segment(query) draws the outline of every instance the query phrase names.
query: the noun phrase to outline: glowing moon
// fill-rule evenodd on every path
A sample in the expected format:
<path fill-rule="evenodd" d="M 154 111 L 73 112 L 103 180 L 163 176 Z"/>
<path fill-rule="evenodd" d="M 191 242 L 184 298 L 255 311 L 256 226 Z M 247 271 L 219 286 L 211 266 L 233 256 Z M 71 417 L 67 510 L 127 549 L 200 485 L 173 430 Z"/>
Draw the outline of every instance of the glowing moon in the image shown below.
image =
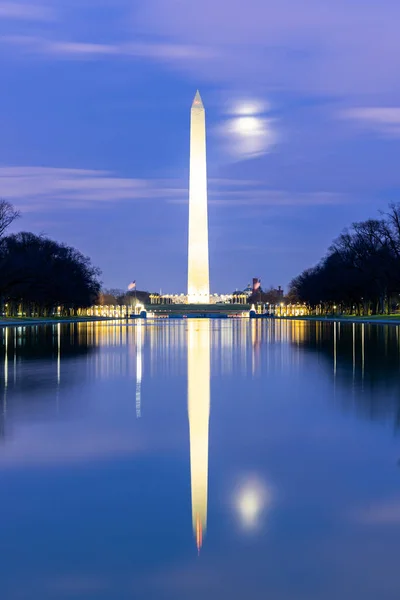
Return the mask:
<path fill-rule="evenodd" d="M 257 524 L 262 509 L 263 503 L 262 499 L 255 489 L 249 489 L 248 490 L 244 490 L 238 500 L 238 510 L 243 524 L 247 528 L 253 529 Z"/>
<path fill-rule="evenodd" d="M 277 135 L 275 125 L 275 119 L 270 118 L 267 113 L 271 110 L 269 104 L 255 99 L 245 99 L 235 103 L 227 113 L 229 116 L 221 125 L 218 129 L 220 136 L 223 140 L 225 151 L 235 159 L 244 160 L 260 156 L 271 151 L 277 140 Z"/>
<path fill-rule="evenodd" d="M 251 116 L 238 117 L 240 118 L 235 119 L 234 124 L 235 122 L 235 128 L 238 133 L 242 135 L 253 135 L 262 132 L 263 128 L 263 121 L 257 117 Z"/>
<path fill-rule="evenodd" d="M 260 481 L 256 479 L 248 479 L 239 489 L 236 497 L 235 506 L 239 519 L 240 523 L 245 530 L 254 530 L 261 528 L 262 518 L 266 510 L 271 506 L 272 498 L 271 491 Z"/>

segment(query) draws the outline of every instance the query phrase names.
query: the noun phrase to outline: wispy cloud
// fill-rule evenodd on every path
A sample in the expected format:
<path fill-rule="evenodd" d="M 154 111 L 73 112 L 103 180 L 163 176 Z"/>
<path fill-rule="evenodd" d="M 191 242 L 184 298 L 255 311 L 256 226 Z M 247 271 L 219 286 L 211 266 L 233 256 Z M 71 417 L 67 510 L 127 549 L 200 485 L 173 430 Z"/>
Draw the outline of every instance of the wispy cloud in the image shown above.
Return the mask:
<path fill-rule="evenodd" d="M 52 5 L 70 17 L 61 31 L 54 31 L 46 38 L 39 36 L 35 37 L 7 36 L 2 41 L 11 42 L 42 56 L 85 58 L 106 56 L 125 57 L 147 57 L 178 66 L 197 81 L 201 78 L 219 84 L 227 82 L 231 85 L 257 82 L 272 89 L 287 89 L 311 93 L 335 94 L 400 91 L 397 74 L 400 67 L 400 41 L 397 24 L 400 18 L 400 5 L 397 0 L 386 0 L 384 11 L 378 3 L 340 0 L 329 4 L 321 0 L 309 0 L 300 11 L 298 0 L 248 0 L 245 11 L 241 0 L 201 0 L 201 10 L 193 10 L 192 3 L 179 0 L 147 0 L 137 4 L 130 15 L 131 2 L 118 3 L 114 0 L 103 0 L 102 5 L 119 14 L 125 10 L 125 40 L 104 44 L 95 38 L 76 41 L 77 26 L 73 25 L 81 20 L 80 3 L 70 3 L 66 0 L 53 0 Z M 54 10 L 45 5 L 0 0 L 0 18 L 35 20 L 47 20 L 55 18 Z M 92 10 L 92 18 L 96 20 L 97 4 L 87 2 L 85 8 Z M 114 39 L 121 40 L 121 29 L 113 29 Z M 129 37 L 129 28 L 135 37 Z M 103 19 L 98 19 L 100 27 Z"/>
<path fill-rule="evenodd" d="M 286 190 L 280 190 L 268 188 L 264 183 L 252 180 L 225 179 L 220 178 L 209 180 L 209 204 L 228 208 L 232 209 L 236 206 L 259 207 L 287 207 L 340 205 L 350 201 L 348 196 L 344 194 L 321 190 L 322 191 L 307 191 L 303 192 Z M 186 202 L 186 198 L 172 198 L 168 201 L 175 203 Z"/>
<path fill-rule="evenodd" d="M 263 185 L 262 180 L 237 179 L 232 178 L 226 179 L 228 178 L 209 178 L 209 185 L 214 186 L 212 187 L 223 186 L 228 185 L 233 188 L 236 187 L 258 187 Z"/>
<path fill-rule="evenodd" d="M 354 515 L 357 521 L 359 521 L 365 524 L 374 525 L 400 525 L 400 499 L 394 499 L 396 500 L 385 501 L 360 510 Z"/>
<path fill-rule="evenodd" d="M 365 129 L 371 130 L 381 135 L 392 137 L 400 137 L 400 107 L 360 107 L 358 108 L 352 108 L 341 112 L 340 117 L 354 121 Z"/>
<path fill-rule="evenodd" d="M 27 52 L 31 55 L 44 56 L 56 58 L 65 58 L 86 60 L 102 57 L 116 57 L 154 59 L 161 61 L 181 61 L 210 59 L 213 55 L 211 51 L 205 47 L 187 44 L 161 43 L 138 43 L 126 42 L 110 44 L 103 44 L 84 41 L 80 42 L 63 40 L 54 40 L 42 37 L 23 35 L 7 35 L 0 37 L 0 43 L 17 47 L 22 52 Z"/>
<path fill-rule="evenodd" d="M 398 24 L 400 16 L 400 5 L 397 0 L 386 0 L 384 9 L 379 3 L 339 0 L 333 3 L 320 0 L 308 0 L 300 10 L 298 0 L 248 0 L 245 11 L 241 0 L 201 0 L 201 10 L 193 10 L 192 3 L 178 0 L 146 0 L 133 12 L 132 21 L 134 27 L 143 34 L 169 37 L 180 43 L 206 44 L 210 49 L 217 51 L 219 57 L 209 65 L 204 64 L 201 76 L 218 84 L 224 81 L 232 84 L 257 81 L 274 88 L 338 94 L 372 92 L 399 89 L 398 76 L 400 65 L 400 39 L 398 35 Z M 189 74 L 199 76 L 199 69 Z"/>
<path fill-rule="evenodd" d="M 55 12 L 47 6 L 38 5 L 34 5 L 26 3 L 21 3 L 13 1 L 7 2 L 0 2 L 0 19 L 13 19 L 31 21 L 50 21 L 55 19 Z"/>
<path fill-rule="evenodd" d="M 181 198 L 186 192 L 179 182 L 172 180 L 155 179 L 151 180 L 119 177 L 105 171 L 74 169 L 35 167 L 0 167 L 0 196 L 12 202 L 25 212 L 39 212 L 45 210 L 55 210 L 68 207 L 82 207 L 102 203 L 106 204 L 123 201 L 129 201 L 149 199 L 170 199 Z"/>
<path fill-rule="evenodd" d="M 28 467 L 37 467 L 49 465 L 55 465 L 59 466 L 77 463 L 89 462 L 112 457 L 128 456 L 144 452 L 137 442 L 129 440 L 127 436 L 115 431 L 97 432 L 92 431 L 86 432 L 76 438 L 75 443 L 71 446 L 65 441 L 65 432 L 59 427 L 56 435 L 50 436 L 43 435 L 43 431 L 34 431 L 19 440 L 18 446 L 8 445 L 0 456 L 0 470 L 21 466 Z"/>
<path fill-rule="evenodd" d="M 221 150 L 234 161 L 240 161 L 261 156 L 273 150 L 278 140 L 278 136 L 276 124 L 276 119 L 272 119 L 268 114 L 269 106 L 261 102 L 255 100 L 252 102 L 239 102 L 229 107 L 227 112 L 228 116 L 216 127 L 214 132 L 221 147 Z"/>
<path fill-rule="evenodd" d="M 91 170 L 25 166 L 27 167 L 0 167 L 0 197 L 15 203 L 17 207 L 26 212 L 44 212 L 70 208 L 82 208 L 102 205 L 106 207 L 113 203 L 148 200 L 182 204 L 188 204 L 188 189 L 186 181 L 177 179 L 145 179 L 120 177 L 111 172 Z M 325 191 L 293 192 L 289 190 L 279 190 L 267 188 L 263 183 L 255 180 L 219 178 L 209 180 L 209 204 L 232 209 L 236 206 L 281 207 L 337 205 L 350 201 L 346 195 Z"/>
<path fill-rule="evenodd" d="M 240 205 L 247 206 L 284 207 L 316 206 L 339 205 L 346 203 L 349 199 L 343 194 L 322 191 L 312 192 L 292 192 L 288 190 L 280 190 L 261 189 L 252 191 L 246 190 L 239 192 L 228 190 L 220 191 L 211 195 L 210 203 L 216 205 L 231 207 Z"/>

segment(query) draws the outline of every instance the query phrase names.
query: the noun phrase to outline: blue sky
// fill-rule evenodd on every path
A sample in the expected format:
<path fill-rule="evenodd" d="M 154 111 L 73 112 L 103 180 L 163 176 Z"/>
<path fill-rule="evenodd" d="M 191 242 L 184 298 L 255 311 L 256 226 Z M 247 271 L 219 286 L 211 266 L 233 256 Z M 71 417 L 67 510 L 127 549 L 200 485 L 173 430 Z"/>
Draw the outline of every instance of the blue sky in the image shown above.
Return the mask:
<path fill-rule="evenodd" d="M 306 0 L 300 5 L 298 0 L 247 0 L 204 0 L 200 3 L 181 0 L 33 0 L 0 2 L 0 69 L 2 80 L 0 99 L 0 196 L 14 203 L 24 216 L 14 228 L 42 232 L 84 251 L 101 268 L 105 287 L 126 287 L 133 278 L 141 290 L 185 291 L 188 201 L 189 127 L 190 105 L 198 87 L 207 110 L 211 291 L 222 292 L 244 287 L 253 276 L 261 276 L 264 287 L 282 285 L 323 256 L 332 239 L 351 221 L 377 216 L 390 202 L 399 199 L 400 101 L 400 39 L 398 32 L 400 5 L 396 0 Z"/>

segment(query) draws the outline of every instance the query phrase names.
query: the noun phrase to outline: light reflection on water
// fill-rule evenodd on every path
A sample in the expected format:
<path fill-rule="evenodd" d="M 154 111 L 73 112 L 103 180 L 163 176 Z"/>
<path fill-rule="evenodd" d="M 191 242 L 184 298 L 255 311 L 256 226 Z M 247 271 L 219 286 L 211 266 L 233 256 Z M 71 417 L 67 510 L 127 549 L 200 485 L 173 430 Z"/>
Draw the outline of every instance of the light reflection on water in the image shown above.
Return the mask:
<path fill-rule="evenodd" d="M 195 598 L 246 597 L 301 598 L 398 598 L 400 583 L 396 559 L 400 546 L 400 484 L 398 431 L 400 419 L 400 359 L 398 327 L 388 326 L 249 320 L 193 320 L 172 322 L 94 323 L 3 329 L 2 406 L 0 424 L 0 508 L 6 517 L 0 542 L 0 574 L 5 598 Z"/>

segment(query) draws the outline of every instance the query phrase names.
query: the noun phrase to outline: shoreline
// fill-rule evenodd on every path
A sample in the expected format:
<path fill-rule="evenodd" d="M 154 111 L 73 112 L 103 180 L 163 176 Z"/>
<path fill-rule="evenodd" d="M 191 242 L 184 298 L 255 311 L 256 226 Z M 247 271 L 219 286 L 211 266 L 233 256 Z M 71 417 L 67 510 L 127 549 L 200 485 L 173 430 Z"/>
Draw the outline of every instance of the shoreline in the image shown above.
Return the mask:
<path fill-rule="evenodd" d="M 288 320 L 289 321 L 294 320 L 299 321 L 297 320 L 316 322 L 326 322 L 333 323 L 331 322 L 347 323 L 351 324 L 356 323 L 382 325 L 400 325 L 400 315 L 393 316 L 387 315 L 389 316 L 372 316 L 366 317 L 348 316 L 340 317 L 328 316 L 330 317 L 315 316 L 276 317 L 276 319 Z"/>
<path fill-rule="evenodd" d="M 40 325 L 59 324 L 68 323 L 66 324 L 88 322 L 111 321 L 126 321 L 126 318 L 120 319 L 112 317 L 76 317 L 54 318 L 28 318 L 24 317 L 18 318 L 11 317 L 0 319 L 0 328 L 18 326 Z"/>
<path fill-rule="evenodd" d="M 111 321 L 126 322 L 127 318 L 103 317 L 76 317 L 54 318 L 28 318 L 24 317 L 18 318 L 11 317 L 0 319 L 0 328 L 23 326 L 30 326 L 63 324 Z M 400 315 L 393 316 L 362 317 L 350 316 L 346 317 L 322 316 L 288 316 L 276 317 L 272 320 L 299 321 L 336 323 L 347 323 L 351 324 L 355 323 L 381 325 L 400 325 Z"/>

